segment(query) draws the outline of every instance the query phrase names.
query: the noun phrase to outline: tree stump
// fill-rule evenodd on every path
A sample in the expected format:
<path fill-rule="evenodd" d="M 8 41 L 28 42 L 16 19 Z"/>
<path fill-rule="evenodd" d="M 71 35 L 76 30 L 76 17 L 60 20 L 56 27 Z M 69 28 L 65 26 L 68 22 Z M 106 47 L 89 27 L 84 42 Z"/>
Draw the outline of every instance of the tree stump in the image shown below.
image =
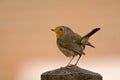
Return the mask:
<path fill-rule="evenodd" d="M 45 72 L 41 75 L 41 80 L 102 80 L 102 76 L 100 74 L 93 72 L 80 68 L 76 66 L 68 66 L 70 67 L 65 67 L 57 69 L 51 71 Z"/>

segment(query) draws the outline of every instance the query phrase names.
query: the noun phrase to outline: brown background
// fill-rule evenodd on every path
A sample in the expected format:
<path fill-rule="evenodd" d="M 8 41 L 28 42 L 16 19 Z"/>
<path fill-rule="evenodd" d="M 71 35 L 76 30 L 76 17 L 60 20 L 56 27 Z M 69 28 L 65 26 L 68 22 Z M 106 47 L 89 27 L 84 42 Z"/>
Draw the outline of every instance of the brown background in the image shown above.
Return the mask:
<path fill-rule="evenodd" d="M 69 26 L 71 28 L 76 32 L 82 35 L 86 34 L 87 33 L 91 30 L 96 27 L 101 27 L 101 30 L 91 37 L 90 42 L 94 44 L 96 47 L 95 49 L 88 47 L 85 49 L 86 55 L 82 57 L 78 65 L 79 66 L 83 68 L 97 72 L 101 74 L 104 78 L 104 80 L 116 80 L 120 79 L 119 75 L 120 73 L 120 18 L 120 1 L 118 0 L 1 0 L 0 3 L 0 80 L 38 80 L 40 79 L 40 75 L 42 72 L 61 67 L 61 66 L 65 66 L 69 60 L 69 58 L 66 58 L 58 49 L 56 45 L 56 38 L 55 33 L 51 32 L 50 29 L 55 27 L 61 25 Z M 75 62 L 76 58 L 73 62 L 74 64 Z"/>

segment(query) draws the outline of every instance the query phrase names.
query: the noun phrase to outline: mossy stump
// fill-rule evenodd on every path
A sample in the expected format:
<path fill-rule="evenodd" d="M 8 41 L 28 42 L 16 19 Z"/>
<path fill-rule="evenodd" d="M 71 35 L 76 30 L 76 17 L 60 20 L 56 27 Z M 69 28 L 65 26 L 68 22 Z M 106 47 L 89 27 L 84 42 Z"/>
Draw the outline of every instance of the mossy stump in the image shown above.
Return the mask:
<path fill-rule="evenodd" d="M 70 67 L 66 67 L 57 69 L 51 71 L 45 72 L 41 75 L 41 80 L 102 80 L 102 76 L 100 74 L 90 71 L 80 68 L 76 66 L 68 66 Z"/>

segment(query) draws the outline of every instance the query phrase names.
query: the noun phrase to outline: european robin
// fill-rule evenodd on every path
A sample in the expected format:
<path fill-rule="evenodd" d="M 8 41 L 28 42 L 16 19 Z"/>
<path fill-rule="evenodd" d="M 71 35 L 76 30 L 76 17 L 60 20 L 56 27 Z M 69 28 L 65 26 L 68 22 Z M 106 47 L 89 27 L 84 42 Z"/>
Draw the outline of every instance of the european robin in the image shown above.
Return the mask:
<path fill-rule="evenodd" d="M 76 33 L 72 31 L 73 30 L 68 27 L 64 26 L 59 26 L 54 29 L 50 29 L 56 33 L 57 41 L 56 40 L 57 44 L 57 45 L 60 50 L 64 55 L 68 57 L 72 57 L 68 64 L 67 65 L 68 67 L 75 56 L 79 55 L 79 57 L 76 63 L 75 64 L 76 66 L 79 60 L 82 55 L 85 55 L 85 53 L 83 52 L 85 48 L 86 45 L 90 46 L 94 48 L 94 46 L 89 42 L 88 41 L 90 37 L 91 36 L 99 30 L 100 30 L 100 28 L 96 28 L 94 29 L 90 32 L 84 36 L 82 37 Z"/>

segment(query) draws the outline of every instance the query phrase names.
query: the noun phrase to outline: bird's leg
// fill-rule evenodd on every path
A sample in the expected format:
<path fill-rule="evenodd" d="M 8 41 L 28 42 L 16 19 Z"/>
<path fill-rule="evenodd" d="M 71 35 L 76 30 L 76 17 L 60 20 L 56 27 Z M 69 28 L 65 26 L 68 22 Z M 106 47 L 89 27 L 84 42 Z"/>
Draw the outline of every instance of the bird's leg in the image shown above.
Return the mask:
<path fill-rule="evenodd" d="M 81 57 L 81 54 L 79 54 L 79 57 L 76 63 L 75 62 L 75 66 L 76 66 Z"/>
<path fill-rule="evenodd" d="M 75 56 L 72 56 L 72 57 L 68 64 L 67 65 L 68 67 Z"/>

